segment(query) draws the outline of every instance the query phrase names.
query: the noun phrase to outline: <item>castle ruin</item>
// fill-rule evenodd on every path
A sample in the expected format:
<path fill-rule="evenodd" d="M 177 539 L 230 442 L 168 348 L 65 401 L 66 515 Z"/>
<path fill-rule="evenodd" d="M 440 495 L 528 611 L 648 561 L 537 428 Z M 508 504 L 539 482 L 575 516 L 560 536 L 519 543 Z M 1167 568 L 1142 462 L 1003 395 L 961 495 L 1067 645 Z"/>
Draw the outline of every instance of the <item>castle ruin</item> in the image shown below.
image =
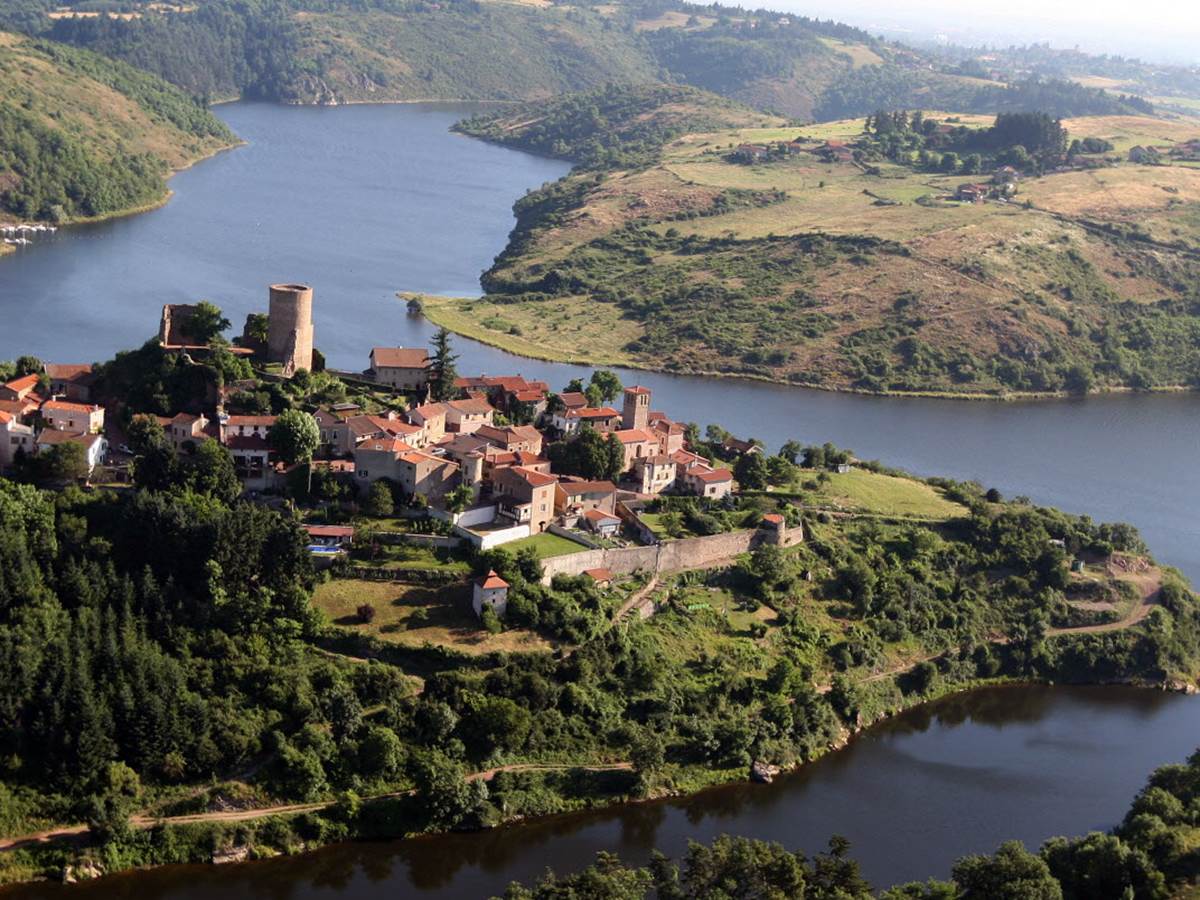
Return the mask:
<path fill-rule="evenodd" d="M 290 377 L 299 369 L 312 370 L 314 332 L 312 318 L 313 288 L 300 284 L 276 284 L 269 287 L 267 362 L 281 364 L 283 376 Z"/>

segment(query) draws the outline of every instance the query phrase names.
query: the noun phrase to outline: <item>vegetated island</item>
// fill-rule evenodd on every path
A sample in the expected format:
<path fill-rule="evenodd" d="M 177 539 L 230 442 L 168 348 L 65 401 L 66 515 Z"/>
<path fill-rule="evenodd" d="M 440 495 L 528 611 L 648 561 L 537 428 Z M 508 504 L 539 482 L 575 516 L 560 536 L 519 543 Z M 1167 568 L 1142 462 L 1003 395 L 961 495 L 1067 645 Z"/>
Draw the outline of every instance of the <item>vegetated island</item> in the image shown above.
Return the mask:
<path fill-rule="evenodd" d="M 556 358 L 687 373 L 734 374 L 831 389 L 968 396 L 1044 395 L 1102 390 L 1194 387 L 1200 383 L 1200 320 L 1194 300 L 1200 280 L 1200 238 L 1194 213 L 1200 200 L 1200 118 L 1087 114 L 1094 97 L 1071 107 L 1073 93 L 1028 96 L 1062 112 L 1007 112 L 991 116 L 885 109 L 864 118 L 803 125 L 763 118 L 703 91 L 673 86 L 610 87 L 461 122 L 457 129 L 487 140 L 573 159 L 573 172 L 519 200 L 509 245 L 482 279 L 486 295 L 477 300 L 421 299 L 432 320 L 504 348 Z"/>
<path fill-rule="evenodd" d="M 170 173 L 236 143 L 236 137 L 212 113 L 188 94 L 155 76 L 88 51 L 0 31 L 0 226 L 26 222 L 65 224 L 134 212 L 161 203 L 168 195 L 166 180 Z M 35 239 L 40 232 L 5 230 L 6 241 Z M 16 243 L 4 243 L 0 248 L 15 249 Z"/>
<path fill-rule="evenodd" d="M 1132 526 L 1099 524 L 966 483 L 915 479 L 832 446 L 785 445 L 773 456 L 714 427 L 682 429 L 699 472 L 731 467 L 739 489 L 723 498 L 661 495 L 638 505 L 637 528 L 680 556 L 676 568 L 543 577 L 581 551 L 578 543 L 547 531 L 486 552 L 436 545 L 445 524 L 429 516 L 432 500 L 381 478 L 365 493 L 340 459 L 302 462 L 320 438 L 311 410 L 351 409 L 412 436 L 429 407 L 405 410 L 409 423 L 385 417 L 405 405 L 398 391 L 367 379 L 301 369 L 289 380 L 228 350 L 219 309 L 200 304 L 189 327 L 214 337 L 180 354 L 153 342 L 90 370 L 86 388 L 127 435 L 132 485 L 82 491 L 72 483 L 87 476 L 81 436 L 14 459 L 13 478 L 0 478 L 0 759 L 0 879 L 84 878 L 139 865 L 270 856 L 340 840 L 486 827 L 527 817 L 672 794 L 794 767 L 842 745 L 853 733 L 900 710 L 968 687 L 1012 681 L 1136 684 L 1191 691 L 1200 663 L 1200 603 L 1179 575 L 1154 563 Z M 177 437 L 217 395 L 246 428 L 272 422 L 265 444 L 287 464 L 271 492 L 246 499 L 225 438 Z M 553 470 L 595 481 L 623 468 L 599 435 L 586 428 L 570 439 L 545 438 Z M 340 524 L 354 530 L 352 551 L 318 574 L 309 537 Z M 470 610 L 472 578 L 507 585 L 505 617 Z M 47 380 L 38 361 L 25 357 L 0 372 L 26 400 Z M 432 355 L 438 397 L 454 397 L 453 355 L 443 341 Z M 563 386 L 601 401 L 622 391 L 612 373 L 597 373 L 590 384 Z M 690 567 L 685 550 L 716 539 L 729 556 Z M 505 414 L 526 421 L 520 401 Z"/>

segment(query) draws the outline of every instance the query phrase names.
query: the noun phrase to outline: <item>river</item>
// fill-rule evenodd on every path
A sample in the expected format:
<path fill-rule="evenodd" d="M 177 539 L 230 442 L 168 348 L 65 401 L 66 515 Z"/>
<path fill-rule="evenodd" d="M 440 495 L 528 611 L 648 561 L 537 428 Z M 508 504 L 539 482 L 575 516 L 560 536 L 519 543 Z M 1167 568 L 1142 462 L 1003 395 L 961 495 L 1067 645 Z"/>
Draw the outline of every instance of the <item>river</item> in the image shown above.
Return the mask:
<path fill-rule="evenodd" d="M 626 861 L 644 863 L 653 847 L 679 857 L 689 839 L 707 841 L 726 833 L 777 841 L 789 848 L 819 853 L 833 833 L 848 837 L 867 877 L 878 886 L 948 874 L 954 859 L 971 852 L 992 852 L 1001 841 L 1016 837 L 1034 849 L 1049 836 L 1108 829 L 1118 822 L 1147 775 L 1157 765 L 1185 760 L 1200 738 L 1200 699 L 1125 688 L 1006 687 L 979 690 L 911 711 L 862 734 L 848 746 L 767 787 L 739 783 L 690 797 L 554 818 L 490 831 L 387 843 L 345 844 L 298 857 L 234 866 L 178 866 L 110 878 L 82 887 L 39 885 L 20 889 L 12 896 L 90 900 L 249 900 L 266 897 L 312 900 L 334 896 L 343 900 L 387 896 L 442 900 L 485 897 L 499 893 L 514 879 L 529 882 L 550 866 L 565 872 L 586 866 L 600 849 L 615 851 Z"/>
<path fill-rule="evenodd" d="M 361 368 L 372 344 L 426 344 L 429 324 L 406 313 L 395 290 L 471 295 L 512 225 L 511 204 L 524 190 L 560 176 L 566 165 L 457 137 L 446 129 L 470 107 L 429 104 L 324 109 L 237 103 L 217 111 L 248 143 L 175 176 L 171 203 L 146 215 L 63 231 L 0 261 L 0 359 L 28 352 L 59 362 L 100 360 L 155 334 L 161 304 L 212 299 L 239 325 L 247 312 L 265 308 L 269 282 L 304 280 L 316 287 L 316 340 L 334 366 Z M 680 802 L 650 804 L 468 836 L 335 848 L 297 859 L 224 869 L 174 869 L 111 880 L 80 895 L 157 897 L 366 896 L 384 887 L 434 897 L 478 897 L 551 865 L 575 867 L 609 846 L 639 860 L 654 844 L 678 853 L 687 837 L 706 839 L 725 831 L 775 839 L 812 851 L 835 831 L 851 836 L 870 876 L 880 882 L 945 873 L 954 857 L 1013 836 L 1035 844 L 1050 834 L 1112 826 L 1152 766 L 1185 757 L 1200 740 L 1200 701 L 1122 690 L 1017 689 L 978 693 L 890 723 L 773 788 L 729 787 Z M 1200 582 L 1200 395 L 1131 395 L 1069 401 L 1003 404 L 859 397 L 735 380 L 621 372 L 622 380 L 651 386 L 657 407 L 679 419 L 718 424 L 776 445 L 787 439 L 835 443 L 921 474 L 966 478 L 1100 519 L 1132 521 L 1160 558 Z M 520 359 L 468 341 L 459 341 L 460 371 L 543 377 L 559 388 L 581 369 Z"/>

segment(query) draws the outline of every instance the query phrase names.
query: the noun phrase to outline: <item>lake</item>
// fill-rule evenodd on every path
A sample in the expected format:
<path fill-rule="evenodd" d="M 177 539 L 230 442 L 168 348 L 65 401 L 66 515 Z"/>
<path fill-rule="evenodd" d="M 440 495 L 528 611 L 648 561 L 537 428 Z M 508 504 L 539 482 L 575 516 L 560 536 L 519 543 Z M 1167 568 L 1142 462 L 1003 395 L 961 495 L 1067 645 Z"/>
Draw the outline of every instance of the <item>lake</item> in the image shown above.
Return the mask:
<path fill-rule="evenodd" d="M 395 299 L 397 289 L 456 295 L 478 295 L 478 277 L 504 245 L 513 221 L 510 206 L 524 191 L 563 175 L 567 165 L 450 134 L 449 125 L 479 106 L 426 104 L 316 108 L 237 103 L 216 110 L 247 143 L 175 176 L 171 203 L 145 215 L 60 232 L 0 262 L 0 359 L 29 352 L 59 362 L 96 361 L 155 335 L 162 304 L 210 299 L 222 306 L 238 330 L 247 312 L 265 309 L 268 283 L 300 280 L 315 286 L 316 342 L 334 366 L 361 369 L 373 344 L 425 345 L 432 328 Z M 861 397 L 729 379 L 620 372 L 623 382 L 642 382 L 655 391 L 655 406 L 683 421 L 712 422 L 775 446 L 792 437 L 805 442 L 829 441 L 922 475 L 940 474 L 967 479 L 1102 520 L 1129 520 L 1141 529 L 1158 557 L 1200 582 L 1200 473 L 1200 395 L 1131 395 L 1051 402 L 993 403 Z M 516 358 L 460 339 L 460 372 L 542 377 L 558 389 L 583 369 Z"/>
<path fill-rule="evenodd" d="M 860 735 L 849 746 L 767 786 L 730 785 L 678 800 L 646 803 L 585 814 L 557 817 L 491 831 L 394 842 L 338 845 L 297 857 L 233 866 L 178 866 L 113 877 L 85 886 L 36 885 L 18 889 L 11 896 L 102 900 L 249 900 L 263 896 L 307 900 L 336 896 L 341 900 L 388 896 L 441 900 L 485 897 L 501 892 L 511 880 L 531 881 L 548 866 L 564 871 L 585 867 L 599 850 L 614 850 L 626 861 L 643 863 L 655 847 L 677 858 L 689 839 L 708 841 L 724 833 L 777 841 L 789 848 L 819 853 L 833 833 L 847 836 L 866 876 L 877 886 L 947 875 L 955 859 L 970 852 L 992 852 L 1004 839 L 1018 838 L 1034 849 L 1049 836 L 1107 829 L 1118 822 L 1154 766 L 1186 759 L 1200 739 L 1200 698 L 1125 688 L 1007 687 L 978 690 L 913 710 Z"/>

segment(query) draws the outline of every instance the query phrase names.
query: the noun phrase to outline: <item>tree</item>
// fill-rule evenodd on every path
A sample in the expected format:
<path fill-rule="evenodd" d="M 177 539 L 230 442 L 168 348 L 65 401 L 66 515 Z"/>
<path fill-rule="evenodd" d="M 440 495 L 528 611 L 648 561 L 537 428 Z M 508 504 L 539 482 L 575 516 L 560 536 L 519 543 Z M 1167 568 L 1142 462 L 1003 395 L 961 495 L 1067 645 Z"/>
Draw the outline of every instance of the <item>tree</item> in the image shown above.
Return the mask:
<path fill-rule="evenodd" d="M 127 836 L 130 830 L 130 818 L 135 810 L 141 793 L 141 784 L 138 774 L 123 762 L 113 762 L 108 765 L 89 804 L 88 819 L 89 830 L 96 842 L 101 844 Z"/>
<path fill-rule="evenodd" d="M 777 455 L 795 465 L 804 449 L 800 443 L 793 439 L 789 439 L 781 447 Z"/>
<path fill-rule="evenodd" d="M 610 433 L 606 443 L 607 461 L 605 478 L 615 481 L 625 472 L 625 453 L 623 445 L 615 433 Z"/>
<path fill-rule="evenodd" d="M 90 468 L 85 449 L 81 444 L 73 441 L 55 445 L 37 457 L 43 479 L 53 482 L 65 482 L 82 480 L 90 474 Z"/>
<path fill-rule="evenodd" d="M 318 424 L 311 414 L 297 409 L 288 409 L 279 415 L 269 431 L 268 441 L 272 449 L 289 465 L 310 461 L 320 442 L 320 433 Z"/>
<path fill-rule="evenodd" d="M 425 811 L 430 827 L 447 830 L 463 820 L 486 795 L 486 784 L 480 781 L 473 784 L 484 789 L 482 796 L 466 781 L 461 766 L 438 750 L 432 750 L 414 755 L 410 762 L 411 773 L 419 808 Z"/>
<path fill-rule="evenodd" d="M 377 480 L 371 484 L 363 510 L 370 516 L 377 517 L 387 517 L 392 515 L 394 511 L 394 501 L 391 490 L 385 481 Z"/>
<path fill-rule="evenodd" d="M 993 856 L 973 855 L 962 858 L 953 866 L 952 877 L 959 888 L 961 900 L 1063 900 L 1063 891 L 1044 860 L 1031 853 L 1018 841 L 1010 841 L 1001 845 Z"/>
<path fill-rule="evenodd" d="M 734 477 L 742 490 L 763 490 L 767 488 L 769 475 L 768 465 L 762 453 L 747 453 L 740 456 L 734 464 Z"/>
<path fill-rule="evenodd" d="M 20 378 L 30 374 L 41 374 L 44 370 L 44 365 L 41 359 L 37 357 L 29 355 L 22 355 L 16 359 L 14 366 L 14 377 Z"/>
<path fill-rule="evenodd" d="M 459 357 L 451 352 L 451 332 L 442 326 L 435 334 L 432 341 L 432 352 L 429 368 L 429 385 L 432 399 L 439 402 L 453 399 L 456 392 L 454 385 L 457 375 L 455 363 Z"/>
<path fill-rule="evenodd" d="M 445 500 L 445 506 L 448 512 L 453 513 L 458 513 L 463 511 L 469 507 L 474 498 L 474 492 L 470 484 L 460 484 L 446 495 Z"/>
<path fill-rule="evenodd" d="M 192 489 L 198 493 L 213 497 L 227 504 L 231 504 L 241 495 L 242 487 L 236 473 L 232 457 L 228 451 L 215 440 L 202 440 L 187 464 L 189 470 L 188 481 Z"/>
<path fill-rule="evenodd" d="M 268 338 L 269 322 L 268 315 L 261 313 L 252 313 L 247 316 L 244 332 L 246 337 L 254 341 L 266 345 Z"/>
<path fill-rule="evenodd" d="M 231 322 L 223 315 L 222 310 L 214 304 L 208 301 L 201 301 L 195 305 L 186 327 L 189 335 L 202 344 L 209 344 L 231 326 Z"/>
<path fill-rule="evenodd" d="M 598 388 L 603 402 L 610 402 L 618 396 L 623 389 L 622 383 L 614 373 L 608 370 L 596 370 L 591 377 L 591 384 Z"/>
<path fill-rule="evenodd" d="M 356 607 L 356 614 L 360 623 L 365 624 L 370 624 L 374 619 L 376 615 L 376 610 L 374 606 L 368 603 L 360 604 Z"/>

